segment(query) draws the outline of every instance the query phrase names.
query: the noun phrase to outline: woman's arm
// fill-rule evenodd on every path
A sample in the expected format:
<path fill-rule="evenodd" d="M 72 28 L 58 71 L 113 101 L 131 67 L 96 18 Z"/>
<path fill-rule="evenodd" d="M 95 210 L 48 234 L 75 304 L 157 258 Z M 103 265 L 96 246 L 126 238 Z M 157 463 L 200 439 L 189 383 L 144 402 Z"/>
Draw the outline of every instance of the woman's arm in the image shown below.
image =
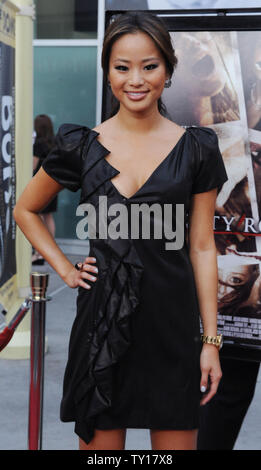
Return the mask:
<path fill-rule="evenodd" d="M 17 224 L 28 240 L 53 268 L 58 274 L 69 286 L 73 288 L 81 286 L 87 289 L 89 285 L 82 279 L 88 279 L 93 280 L 90 275 L 83 271 L 78 271 L 61 250 L 56 243 L 53 237 L 46 227 L 38 213 L 41 210 L 47 205 L 58 192 L 65 188 L 52 178 L 41 168 L 29 182 L 15 205 L 13 212 L 13 216 Z M 87 263 L 93 262 L 93 258 L 88 258 L 84 261 Z M 92 265 L 90 270 L 96 271 Z"/>
<path fill-rule="evenodd" d="M 215 211 L 215 204 L 217 192 L 216 188 L 210 191 L 193 195 L 190 208 L 189 217 L 188 237 L 189 241 L 189 253 L 194 273 L 200 310 L 201 318 L 205 335 L 216 336 L 217 332 L 217 291 L 218 285 L 217 262 L 217 255 L 213 229 L 213 219 Z"/>
<path fill-rule="evenodd" d="M 217 297 L 218 283 L 217 254 L 213 229 L 213 219 L 215 211 L 215 206 L 217 194 L 217 189 L 215 188 L 209 191 L 192 195 L 189 217 L 188 237 L 189 245 L 189 252 L 194 274 L 204 335 L 217 336 Z M 208 379 L 210 375 L 211 387 L 209 392 L 200 403 L 204 404 L 211 399 L 217 390 L 218 384 L 222 375 L 220 367 L 218 350 L 215 345 L 208 344 L 204 344 L 202 348 L 201 359 L 201 368 L 202 376 L 200 385 L 207 388 Z"/>

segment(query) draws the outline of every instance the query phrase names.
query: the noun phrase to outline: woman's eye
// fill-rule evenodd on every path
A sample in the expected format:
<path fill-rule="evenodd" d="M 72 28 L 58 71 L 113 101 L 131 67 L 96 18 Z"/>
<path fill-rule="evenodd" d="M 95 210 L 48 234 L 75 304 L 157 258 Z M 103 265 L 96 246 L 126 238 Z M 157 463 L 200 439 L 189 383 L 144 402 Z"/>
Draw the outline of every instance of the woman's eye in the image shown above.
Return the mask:
<path fill-rule="evenodd" d="M 154 69 L 158 67 L 158 64 L 150 64 L 148 65 L 144 68 L 148 68 L 150 70 Z"/>
<path fill-rule="evenodd" d="M 158 67 L 158 64 L 150 64 L 145 66 L 145 69 L 150 70 L 152 70 Z M 121 65 L 119 65 L 114 68 L 117 70 L 124 71 L 128 70 L 128 67 Z"/>
<path fill-rule="evenodd" d="M 229 279 L 230 286 L 231 285 L 243 284 L 244 283 L 244 279 L 241 278 L 237 276 L 232 276 Z"/>
<path fill-rule="evenodd" d="M 115 69 L 123 71 L 126 71 L 127 69 L 127 67 L 122 65 L 118 65 L 120 66 L 116 66 Z"/>

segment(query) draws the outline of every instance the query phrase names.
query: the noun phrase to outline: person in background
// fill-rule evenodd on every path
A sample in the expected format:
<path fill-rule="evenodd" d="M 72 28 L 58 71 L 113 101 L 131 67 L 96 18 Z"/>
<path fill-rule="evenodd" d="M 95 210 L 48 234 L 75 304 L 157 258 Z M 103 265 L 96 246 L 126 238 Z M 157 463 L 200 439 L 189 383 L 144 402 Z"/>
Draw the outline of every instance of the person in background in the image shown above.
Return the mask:
<path fill-rule="evenodd" d="M 35 139 L 33 146 L 33 176 L 38 172 L 41 166 L 44 159 L 48 154 L 50 150 L 54 144 L 54 136 L 53 125 L 49 115 L 41 114 L 35 117 L 34 123 Z M 57 201 L 58 197 L 56 195 L 47 206 L 40 211 L 40 215 L 42 219 L 49 231 L 54 238 L 55 235 L 55 223 L 54 219 L 53 214 L 57 209 Z M 33 249 L 32 264 L 44 264 L 44 259 L 37 251 Z"/>

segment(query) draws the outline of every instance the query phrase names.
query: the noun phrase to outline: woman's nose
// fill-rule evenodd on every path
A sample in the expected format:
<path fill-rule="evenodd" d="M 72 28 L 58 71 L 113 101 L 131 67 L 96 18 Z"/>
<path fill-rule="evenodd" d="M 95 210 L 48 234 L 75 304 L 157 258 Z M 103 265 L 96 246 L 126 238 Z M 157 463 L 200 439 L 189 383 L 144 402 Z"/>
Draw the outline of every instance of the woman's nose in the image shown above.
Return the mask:
<path fill-rule="evenodd" d="M 132 72 L 129 78 L 129 84 L 135 86 L 142 85 L 144 83 L 144 79 L 141 73 L 137 70 L 136 70 Z"/>

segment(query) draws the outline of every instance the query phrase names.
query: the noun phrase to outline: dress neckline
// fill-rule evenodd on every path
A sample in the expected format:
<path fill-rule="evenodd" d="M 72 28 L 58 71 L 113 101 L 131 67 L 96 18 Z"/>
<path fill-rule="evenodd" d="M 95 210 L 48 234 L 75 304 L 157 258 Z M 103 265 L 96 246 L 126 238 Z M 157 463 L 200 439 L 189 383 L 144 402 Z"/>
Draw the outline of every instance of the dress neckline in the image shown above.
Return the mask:
<path fill-rule="evenodd" d="M 134 198 L 145 188 L 152 178 L 166 161 L 167 161 L 177 148 L 183 141 L 183 140 L 188 133 L 188 126 L 180 126 L 184 128 L 184 131 L 168 154 L 166 155 L 156 167 L 145 181 L 135 193 L 128 197 L 120 192 L 110 178 L 109 181 L 112 187 L 123 200 L 128 201 L 132 200 Z M 93 129 L 90 130 L 95 134 L 95 139 L 100 148 L 105 152 L 104 157 L 108 155 L 111 151 L 106 148 L 97 138 L 101 134 Z M 115 173 L 113 177 L 122 172 L 116 168 L 112 165 L 104 158 L 105 163 L 112 169 L 113 169 Z"/>

